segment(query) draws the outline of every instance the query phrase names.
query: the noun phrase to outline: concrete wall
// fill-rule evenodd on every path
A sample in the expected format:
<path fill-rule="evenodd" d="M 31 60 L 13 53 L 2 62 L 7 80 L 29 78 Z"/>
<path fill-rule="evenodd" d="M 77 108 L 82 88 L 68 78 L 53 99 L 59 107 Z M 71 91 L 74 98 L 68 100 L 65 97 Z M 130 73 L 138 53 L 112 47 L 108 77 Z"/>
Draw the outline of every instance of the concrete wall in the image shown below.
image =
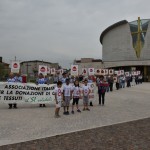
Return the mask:
<path fill-rule="evenodd" d="M 132 44 L 132 39 L 129 24 L 127 23 L 128 24 L 121 25 L 115 28 L 114 28 L 107 33 L 106 34 L 103 39 L 103 53 L 102 55 L 103 61 L 111 61 L 128 60 L 137 60 L 136 54 Z"/>

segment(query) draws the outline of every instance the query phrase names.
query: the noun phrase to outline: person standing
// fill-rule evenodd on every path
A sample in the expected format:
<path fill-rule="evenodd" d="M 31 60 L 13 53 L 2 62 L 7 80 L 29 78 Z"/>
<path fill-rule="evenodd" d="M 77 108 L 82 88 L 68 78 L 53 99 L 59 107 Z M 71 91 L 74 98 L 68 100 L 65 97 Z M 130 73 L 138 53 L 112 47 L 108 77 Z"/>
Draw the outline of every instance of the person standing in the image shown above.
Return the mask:
<path fill-rule="evenodd" d="M 114 81 L 113 76 L 110 76 L 110 78 L 108 78 L 108 82 L 110 89 L 111 93 L 113 90 L 113 85 Z"/>
<path fill-rule="evenodd" d="M 80 96 L 80 89 L 79 82 L 77 79 L 74 83 L 74 86 L 72 88 L 73 99 L 72 108 L 72 114 L 74 114 L 74 106 L 76 103 L 77 112 L 81 112 L 78 105 Z"/>
<path fill-rule="evenodd" d="M 87 79 L 85 79 L 84 82 L 84 84 L 82 88 L 83 98 L 83 104 L 84 106 L 83 111 L 87 110 L 90 111 L 89 107 L 88 109 L 88 105 L 89 99 L 90 89 L 87 83 L 88 83 Z"/>
<path fill-rule="evenodd" d="M 59 118 L 60 117 L 59 112 L 60 110 L 63 97 L 63 95 L 62 82 L 60 81 L 57 82 L 57 88 L 56 86 L 54 90 L 55 96 L 56 105 L 55 112 L 55 118 Z"/>
<path fill-rule="evenodd" d="M 102 83 L 99 84 L 98 87 L 99 101 L 99 105 L 103 104 L 101 105 L 104 106 L 105 100 L 105 94 L 106 90 L 109 85 L 106 81 L 105 78 L 102 82 Z"/>
<path fill-rule="evenodd" d="M 17 73 L 15 77 L 14 78 L 16 83 L 22 83 L 22 76 L 21 78 L 20 73 Z M 14 108 L 17 108 L 17 103 L 12 104 L 14 105 Z"/>
<path fill-rule="evenodd" d="M 42 73 L 41 74 L 40 72 L 39 77 L 37 81 L 38 86 L 39 85 L 42 84 L 46 84 L 46 81 Z M 46 107 L 46 105 L 44 104 L 39 104 L 39 107 Z"/>
<path fill-rule="evenodd" d="M 69 115 L 69 109 L 70 101 L 72 98 L 72 93 L 71 92 L 72 88 L 70 84 L 68 83 L 70 83 L 69 79 L 66 79 L 66 83 L 63 88 L 64 98 L 63 97 L 64 101 L 64 115 Z M 67 108 L 67 112 L 66 110 Z"/>
<path fill-rule="evenodd" d="M 11 73 L 10 72 L 9 77 L 7 80 L 8 83 L 15 83 L 15 80 L 14 75 L 15 74 Z M 9 104 L 9 109 L 15 108 L 16 110 L 17 106 L 16 103 L 9 103 L 8 106 Z"/>

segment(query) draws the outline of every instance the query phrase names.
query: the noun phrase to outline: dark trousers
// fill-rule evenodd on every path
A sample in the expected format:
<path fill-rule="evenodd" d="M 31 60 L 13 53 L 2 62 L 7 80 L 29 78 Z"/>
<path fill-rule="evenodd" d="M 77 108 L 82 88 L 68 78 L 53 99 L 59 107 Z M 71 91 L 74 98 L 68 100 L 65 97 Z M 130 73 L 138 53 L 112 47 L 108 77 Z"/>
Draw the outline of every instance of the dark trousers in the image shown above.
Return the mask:
<path fill-rule="evenodd" d="M 110 91 L 113 91 L 113 83 L 109 83 Z"/>
<path fill-rule="evenodd" d="M 116 85 L 116 89 L 119 90 L 119 83 L 117 81 Z"/>
<path fill-rule="evenodd" d="M 101 101 L 104 106 L 105 98 L 105 93 L 99 93 L 99 103 L 101 106 Z"/>

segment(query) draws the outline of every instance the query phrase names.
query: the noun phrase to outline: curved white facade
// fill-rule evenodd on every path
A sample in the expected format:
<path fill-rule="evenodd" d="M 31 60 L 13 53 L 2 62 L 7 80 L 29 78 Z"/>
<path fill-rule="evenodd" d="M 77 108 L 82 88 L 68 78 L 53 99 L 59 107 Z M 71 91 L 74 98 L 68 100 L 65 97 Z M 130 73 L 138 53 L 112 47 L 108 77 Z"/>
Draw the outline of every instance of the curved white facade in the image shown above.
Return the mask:
<path fill-rule="evenodd" d="M 132 41 L 132 37 L 130 29 L 130 26 L 128 22 L 126 22 L 124 23 L 109 27 L 108 32 L 106 28 L 106 33 L 102 34 L 100 38 L 101 38 L 102 47 L 103 55 L 102 53 L 103 62 L 117 61 L 121 61 L 144 60 L 150 60 L 150 22 L 148 25 L 147 31 L 146 33 L 144 45 L 142 49 L 141 48 L 141 53 L 140 58 L 137 58 L 136 53 L 133 47 Z"/>

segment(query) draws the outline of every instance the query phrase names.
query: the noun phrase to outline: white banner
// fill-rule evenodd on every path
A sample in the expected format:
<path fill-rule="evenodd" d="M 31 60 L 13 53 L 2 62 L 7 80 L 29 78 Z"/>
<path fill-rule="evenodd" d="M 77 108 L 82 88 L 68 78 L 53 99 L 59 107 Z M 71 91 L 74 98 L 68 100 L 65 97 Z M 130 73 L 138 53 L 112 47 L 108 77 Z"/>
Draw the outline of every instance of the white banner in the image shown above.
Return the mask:
<path fill-rule="evenodd" d="M 125 76 L 128 76 L 126 77 L 130 76 L 130 73 L 129 72 L 125 72 Z"/>
<path fill-rule="evenodd" d="M 137 71 L 137 74 L 140 75 L 142 73 L 139 71 Z"/>
<path fill-rule="evenodd" d="M 124 75 L 124 70 L 119 70 L 121 71 L 121 75 Z"/>
<path fill-rule="evenodd" d="M 114 70 L 113 69 L 109 69 L 109 75 L 113 75 L 114 74 Z"/>
<path fill-rule="evenodd" d="M 47 67 L 47 74 L 50 74 L 50 67 Z"/>
<path fill-rule="evenodd" d="M 47 74 L 47 66 L 43 65 L 39 65 L 39 69 L 38 74 L 42 73 L 45 77 Z"/>
<path fill-rule="evenodd" d="M 95 69 L 95 75 L 101 75 L 101 69 Z"/>
<path fill-rule="evenodd" d="M 34 104 L 41 103 L 48 103 L 53 101 L 54 99 L 54 89 L 56 85 L 54 84 L 49 85 L 45 84 L 38 85 L 29 83 L 24 84 L 20 83 L 13 83 L 1 82 L 0 85 L 0 102 L 9 103 L 30 103 Z"/>
<path fill-rule="evenodd" d="M 51 68 L 51 70 L 50 70 L 52 75 L 55 75 L 56 73 L 56 72 L 55 68 Z"/>
<path fill-rule="evenodd" d="M 95 71 L 94 70 L 96 69 L 92 68 L 88 68 L 88 72 L 89 76 L 94 75 Z"/>
<path fill-rule="evenodd" d="M 14 73 L 19 73 L 20 69 L 20 62 L 18 61 L 12 61 L 11 68 L 11 72 Z"/>
<path fill-rule="evenodd" d="M 78 65 L 71 65 L 71 75 L 74 76 L 78 76 Z"/>
<path fill-rule="evenodd" d="M 109 74 L 108 69 L 104 69 L 105 71 L 105 75 L 108 75 Z"/>
<path fill-rule="evenodd" d="M 48 85 L 46 84 L 42 84 L 38 85 L 30 83 L 22 84 L 24 83 L 14 83 L 0 82 L 0 103 L 25 103 L 38 104 L 43 103 L 41 104 L 55 102 L 54 100 L 55 98 L 54 94 L 54 90 L 56 86 L 56 84 L 52 84 Z M 93 83 L 88 83 L 88 85 L 90 88 L 91 92 L 89 96 L 89 100 L 94 100 L 95 95 L 94 94 L 94 90 L 95 84 Z M 82 88 L 83 84 L 80 84 L 81 89 L 82 91 Z M 82 95 L 81 93 L 81 97 L 82 99 Z"/>
<path fill-rule="evenodd" d="M 82 68 L 82 74 L 83 76 L 87 76 L 88 75 L 87 70 L 87 68 Z"/>

